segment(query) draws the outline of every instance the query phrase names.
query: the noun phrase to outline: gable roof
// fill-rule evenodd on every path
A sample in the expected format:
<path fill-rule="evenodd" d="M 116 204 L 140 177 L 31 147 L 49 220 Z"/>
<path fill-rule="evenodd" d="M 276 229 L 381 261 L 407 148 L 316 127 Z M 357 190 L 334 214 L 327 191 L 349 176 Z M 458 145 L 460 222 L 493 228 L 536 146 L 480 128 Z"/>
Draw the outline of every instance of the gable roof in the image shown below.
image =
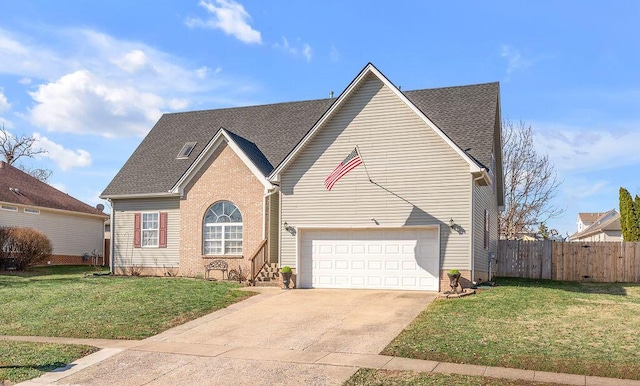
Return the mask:
<path fill-rule="evenodd" d="M 108 216 L 101 211 L 78 200 L 67 194 L 62 192 L 3 161 L 0 161 L 0 202 L 34 207 L 47 208 L 75 212 L 97 216 L 106 217 Z"/>
<path fill-rule="evenodd" d="M 182 195 L 182 191 L 189 182 L 215 150 L 223 143 L 227 143 L 236 154 L 245 164 L 260 182 L 268 189 L 273 187 L 271 183 L 265 179 L 265 172 L 272 169 L 271 165 L 261 152 L 257 148 L 254 144 L 222 128 L 221 128 L 198 156 L 187 170 L 170 190 L 169 193 Z"/>
<path fill-rule="evenodd" d="M 117 197 L 176 194 L 169 192 L 191 167 L 220 128 L 224 128 L 243 152 L 265 176 L 273 172 L 305 137 L 338 99 L 315 100 L 167 114 L 163 115 L 104 191 L 102 197 L 118 198 Z M 491 161 L 496 116 L 499 118 L 499 83 L 486 84 L 397 92 L 437 126 L 444 136 L 452 141 L 461 154 L 480 168 L 489 168 Z M 197 142 L 188 159 L 176 159 L 177 154 L 186 142 Z"/>
<path fill-rule="evenodd" d="M 621 230 L 620 215 L 615 209 L 601 213 L 582 213 L 580 214 L 594 215 L 598 215 L 595 219 L 592 224 L 591 224 L 581 232 L 577 232 L 569 237 L 570 240 L 573 240 L 582 238 L 606 231 L 616 231 Z M 592 218 L 595 216 L 589 216 L 586 218 Z"/>
<path fill-rule="evenodd" d="M 578 213 L 578 219 L 584 224 L 591 224 L 604 214 L 608 213 L 609 212 L 586 212 L 582 213 Z"/>
<path fill-rule="evenodd" d="M 499 88 L 497 83 L 484 84 L 488 104 L 479 103 L 471 97 L 482 93 L 478 90 L 465 96 L 461 91 L 467 91 L 473 86 L 453 87 L 431 90 L 418 90 L 411 92 L 403 93 L 384 76 L 373 64 L 369 63 L 340 95 L 336 101 L 307 134 L 296 146 L 282 163 L 272 173 L 271 178 L 277 178 L 277 174 L 284 170 L 297 154 L 325 123 L 340 107 L 369 75 L 374 76 L 392 91 L 403 102 L 419 116 L 434 132 L 442 137 L 470 166 L 472 172 L 479 172 L 483 169 L 488 170 L 492 153 Z M 488 146 L 488 150 L 476 152 L 485 162 L 480 162 L 468 152 L 474 148 L 463 149 L 460 144 L 452 140 L 451 135 L 457 137 L 458 142 L 467 143 L 471 140 L 482 137 L 486 138 L 484 145 Z M 429 115 L 436 116 L 447 125 L 449 133 L 447 133 L 430 119 Z M 474 113 L 489 119 L 483 122 L 475 118 Z M 456 115 L 471 115 L 466 119 L 462 118 L 456 119 Z M 435 103 L 438 97 L 442 97 L 444 101 L 440 103 Z M 485 125 L 477 125 L 478 121 Z M 413 98 L 408 98 L 411 93 Z"/>

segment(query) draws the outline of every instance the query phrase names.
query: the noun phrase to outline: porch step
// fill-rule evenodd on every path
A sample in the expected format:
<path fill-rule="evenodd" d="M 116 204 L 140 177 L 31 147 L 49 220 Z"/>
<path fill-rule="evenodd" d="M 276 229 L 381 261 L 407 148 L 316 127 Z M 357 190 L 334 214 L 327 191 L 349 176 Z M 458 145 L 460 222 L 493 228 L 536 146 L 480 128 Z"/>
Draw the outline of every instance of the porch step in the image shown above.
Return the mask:
<path fill-rule="evenodd" d="M 256 285 L 278 285 L 279 267 L 277 263 L 267 263 L 259 273 L 256 279 Z"/>

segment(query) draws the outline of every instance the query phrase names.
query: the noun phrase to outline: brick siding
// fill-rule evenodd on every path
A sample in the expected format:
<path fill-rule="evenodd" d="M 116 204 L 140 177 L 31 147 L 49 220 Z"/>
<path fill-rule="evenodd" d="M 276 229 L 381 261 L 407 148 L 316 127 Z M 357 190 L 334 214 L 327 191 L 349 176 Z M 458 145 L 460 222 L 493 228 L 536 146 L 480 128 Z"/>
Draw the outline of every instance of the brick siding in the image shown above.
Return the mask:
<path fill-rule="evenodd" d="M 258 179 L 228 145 L 221 145 L 212 155 L 185 189 L 184 196 L 180 203 L 180 247 L 179 258 L 180 276 L 196 277 L 204 275 L 204 266 L 212 259 L 223 259 L 229 263 L 229 269 L 236 269 L 240 266 L 245 274 L 249 274 L 251 268 L 248 260 L 263 238 L 263 204 L 264 187 Z M 211 205 L 222 200 L 230 201 L 237 206 L 241 213 L 243 220 L 243 255 L 239 258 L 228 258 L 224 256 L 204 256 L 202 236 L 204 215 Z M 210 276 L 221 279 L 221 271 L 212 271 Z"/>

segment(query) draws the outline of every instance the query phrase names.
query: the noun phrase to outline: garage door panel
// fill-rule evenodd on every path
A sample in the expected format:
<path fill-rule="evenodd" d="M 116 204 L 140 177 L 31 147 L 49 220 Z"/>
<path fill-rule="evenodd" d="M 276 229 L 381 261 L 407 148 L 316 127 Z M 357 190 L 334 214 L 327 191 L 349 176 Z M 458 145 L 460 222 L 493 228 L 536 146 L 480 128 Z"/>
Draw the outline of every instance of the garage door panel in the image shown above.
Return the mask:
<path fill-rule="evenodd" d="M 351 288 L 362 288 L 438 290 L 439 261 L 438 236 L 438 229 L 400 229 L 366 230 L 342 229 L 344 230 L 328 230 L 302 231 L 300 266 L 300 287 Z"/>

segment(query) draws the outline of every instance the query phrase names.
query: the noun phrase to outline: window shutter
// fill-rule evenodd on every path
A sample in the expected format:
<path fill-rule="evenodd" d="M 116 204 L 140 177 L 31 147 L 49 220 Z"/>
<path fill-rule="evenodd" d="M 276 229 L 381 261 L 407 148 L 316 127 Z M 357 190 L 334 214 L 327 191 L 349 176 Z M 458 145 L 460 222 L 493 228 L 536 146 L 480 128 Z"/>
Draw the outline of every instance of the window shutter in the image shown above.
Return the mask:
<path fill-rule="evenodd" d="M 136 248 L 140 248 L 141 246 L 141 213 L 135 213 L 134 216 L 134 247 Z"/>
<path fill-rule="evenodd" d="M 159 247 L 162 248 L 166 248 L 167 246 L 167 212 L 160 212 L 159 217 Z"/>

